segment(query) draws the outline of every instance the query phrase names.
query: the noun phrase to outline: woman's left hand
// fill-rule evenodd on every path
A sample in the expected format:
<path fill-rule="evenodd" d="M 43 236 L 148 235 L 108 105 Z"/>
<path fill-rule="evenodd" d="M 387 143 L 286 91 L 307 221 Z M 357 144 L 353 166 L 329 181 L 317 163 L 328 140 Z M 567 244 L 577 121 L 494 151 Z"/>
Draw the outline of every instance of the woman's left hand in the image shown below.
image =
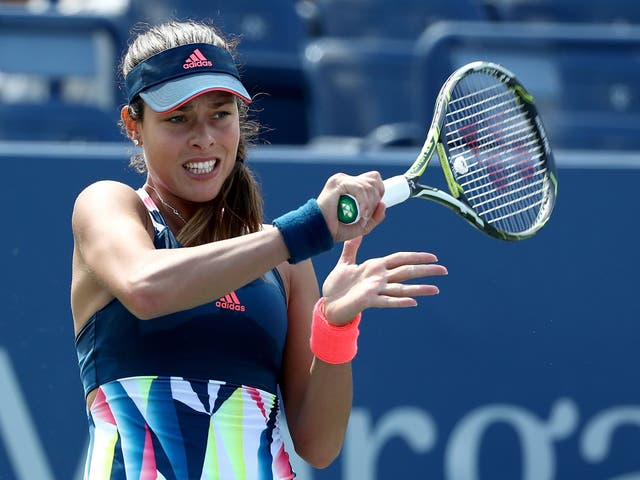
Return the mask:
<path fill-rule="evenodd" d="M 405 284 L 401 282 L 413 279 L 447 274 L 447 270 L 444 266 L 437 264 L 437 257 L 431 253 L 419 252 L 398 252 L 383 257 L 371 259 L 360 264 L 356 264 L 356 255 L 362 240 L 361 236 L 345 242 L 340 259 L 323 284 L 322 292 L 324 297 L 324 311 L 328 321 L 335 325 L 343 325 L 348 323 L 360 312 L 368 308 L 400 308 L 416 306 L 417 302 L 414 297 L 439 294 L 439 290 L 436 286 L 428 284 Z"/>

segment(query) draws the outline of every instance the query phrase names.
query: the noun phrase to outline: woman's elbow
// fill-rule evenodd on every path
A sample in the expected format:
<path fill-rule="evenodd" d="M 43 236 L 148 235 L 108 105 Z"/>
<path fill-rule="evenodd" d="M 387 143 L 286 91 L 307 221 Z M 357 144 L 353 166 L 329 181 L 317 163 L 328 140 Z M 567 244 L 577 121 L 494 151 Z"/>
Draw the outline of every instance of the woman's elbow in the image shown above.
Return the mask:
<path fill-rule="evenodd" d="M 142 320 L 148 320 L 162 315 L 162 300 L 163 296 L 148 282 L 143 280 L 132 280 L 127 282 L 126 286 L 122 290 L 117 296 L 121 303 L 136 317 Z"/>
<path fill-rule="evenodd" d="M 308 445 L 296 447 L 296 453 L 306 462 L 316 469 L 324 469 L 331 465 L 336 459 L 341 452 L 342 442 L 338 444 L 330 442 L 317 442 L 317 445 Z"/>

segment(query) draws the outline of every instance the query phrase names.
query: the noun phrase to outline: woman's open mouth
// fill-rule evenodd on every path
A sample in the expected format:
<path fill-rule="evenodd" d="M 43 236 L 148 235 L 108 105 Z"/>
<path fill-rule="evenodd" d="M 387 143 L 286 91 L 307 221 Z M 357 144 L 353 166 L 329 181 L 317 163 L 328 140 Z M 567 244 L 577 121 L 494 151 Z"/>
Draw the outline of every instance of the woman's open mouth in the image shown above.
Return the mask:
<path fill-rule="evenodd" d="M 190 162 L 183 165 L 185 169 L 186 169 L 191 173 L 200 175 L 201 174 L 207 174 L 212 172 L 217 164 L 217 160 L 211 160 L 203 162 Z"/>

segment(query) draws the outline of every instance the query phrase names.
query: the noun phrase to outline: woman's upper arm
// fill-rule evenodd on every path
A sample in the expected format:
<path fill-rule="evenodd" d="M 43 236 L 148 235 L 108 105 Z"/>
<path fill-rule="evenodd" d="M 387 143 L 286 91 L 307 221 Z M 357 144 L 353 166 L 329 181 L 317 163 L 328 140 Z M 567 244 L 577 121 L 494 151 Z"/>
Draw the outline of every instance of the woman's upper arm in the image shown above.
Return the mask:
<path fill-rule="evenodd" d="M 91 185 L 80 193 L 74 206 L 72 224 L 76 248 L 85 266 L 92 274 L 97 282 L 103 285 L 113 296 L 126 298 L 126 292 L 129 287 L 128 283 L 139 262 L 144 261 L 144 253 L 154 249 L 150 234 L 148 215 L 144 206 L 133 189 L 121 183 L 110 181 L 102 181 Z"/>

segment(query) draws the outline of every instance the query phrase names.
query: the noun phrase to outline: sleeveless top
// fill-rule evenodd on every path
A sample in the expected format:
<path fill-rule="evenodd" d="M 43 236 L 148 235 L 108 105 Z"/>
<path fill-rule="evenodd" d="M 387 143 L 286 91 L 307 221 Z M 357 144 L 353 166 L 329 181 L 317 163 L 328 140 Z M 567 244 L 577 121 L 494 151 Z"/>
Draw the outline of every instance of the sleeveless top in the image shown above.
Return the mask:
<path fill-rule="evenodd" d="M 278 271 L 274 269 L 253 282 L 205 305 L 149 320 L 139 320 L 116 299 L 94 314 L 75 338 L 82 382 L 86 394 L 97 388 L 96 397 L 89 411 L 90 442 L 85 469 L 85 479 L 95 480 L 156 479 L 293 479 L 294 475 L 279 431 L 280 415 L 277 388 L 281 376 L 282 358 L 287 329 L 286 301 L 283 284 Z M 154 245 L 158 248 L 181 248 L 151 198 L 143 188 L 138 193 L 148 210 L 154 226 Z"/>
<path fill-rule="evenodd" d="M 168 375 L 221 380 L 232 383 L 253 386 L 275 394 L 282 365 L 282 357 L 287 330 L 286 302 L 283 284 L 277 270 L 273 269 L 262 277 L 221 298 L 212 298 L 211 303 L 149 320 L 139 320 L 116 299 L 94 314 L 78 334 L 75 340 L 85 395 L 98 386 L 110 380 L 137 375 Z M 158 248 L 176 248 L 181 247 L 150 197 L 143 189 L 138 191 L 150 213 L 155 231 L 154 245 Z"/>

